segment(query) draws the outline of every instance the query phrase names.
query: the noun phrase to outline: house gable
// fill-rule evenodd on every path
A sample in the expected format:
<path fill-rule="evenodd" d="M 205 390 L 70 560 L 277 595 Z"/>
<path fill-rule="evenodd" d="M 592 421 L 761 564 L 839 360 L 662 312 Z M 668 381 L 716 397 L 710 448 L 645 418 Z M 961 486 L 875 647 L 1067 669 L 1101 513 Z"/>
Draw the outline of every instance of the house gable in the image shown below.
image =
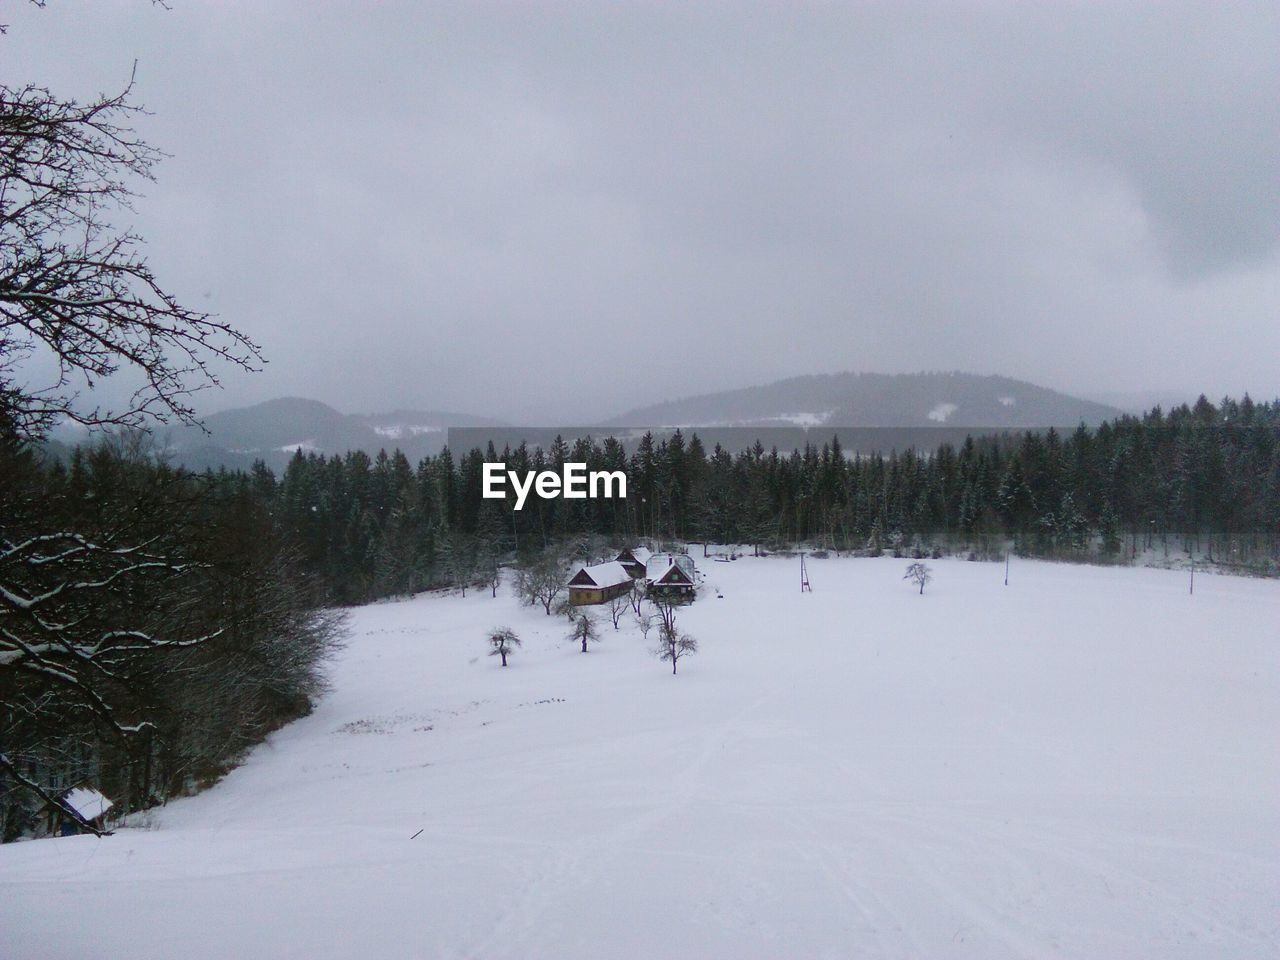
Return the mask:
<path fill-rule="evenodd" d="M 673 564 L 662 574 L 651 582 L 653 586 L 692 586 L 692 580 L 681 567 Z"/>

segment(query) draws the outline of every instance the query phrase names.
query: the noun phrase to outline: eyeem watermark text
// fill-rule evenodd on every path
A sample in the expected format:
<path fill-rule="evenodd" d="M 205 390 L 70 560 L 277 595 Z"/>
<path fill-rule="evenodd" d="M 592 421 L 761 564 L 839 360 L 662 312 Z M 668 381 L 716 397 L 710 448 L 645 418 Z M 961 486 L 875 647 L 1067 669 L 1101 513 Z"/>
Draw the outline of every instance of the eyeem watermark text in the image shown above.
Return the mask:
<path fill-rule="evenodd" d="M 484 462 L 482 496 L 487 499 L 505 499 L 507 495 L 505 487 L 508 481 L 516 495 L 515 511 L 522 509 L 531 490 L 544 499 L 562 498 L 573 499 L 626 497 L 626 474 L 622 471 L 587 471 L 587 464 L 579 462 L 565 462 L 560 473 L 550 470 L 526 472 L 523 478 L 515 471 L 508 471 L 502 463 Z"/>

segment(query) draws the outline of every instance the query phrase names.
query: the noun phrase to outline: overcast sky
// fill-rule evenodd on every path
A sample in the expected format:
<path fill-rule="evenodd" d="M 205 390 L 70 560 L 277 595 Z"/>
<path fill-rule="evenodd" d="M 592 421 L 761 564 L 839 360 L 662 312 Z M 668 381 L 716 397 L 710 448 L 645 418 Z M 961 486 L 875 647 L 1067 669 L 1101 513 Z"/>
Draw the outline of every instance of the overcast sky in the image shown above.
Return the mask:
<path fill-rule="evenodd" d="M 316 397 L 350 413 L 403 406 L 458 410 L 519 420 L 593 420 L 653 400 L 817 372 L 951 370 L 1006 374 L 1075 393 L 1156 390 L 1280 396 L 1280 4 L 864 5 L 397 3 L 172 0 L 169 12 L 140 0 L 51 0 L 45 10 L 0 0 L 9 34 L 0 39 L 0 79 L 81 97 L 122 87 L 136 58 L 145 137 L 169 154 L 134 217 L 160 277 L 192 305 L 218 314 L 260 341 L 270 362 L 264 374 L 228 377 L 228 390 L 203 402 L 212 410 L 289 394 Z"/>

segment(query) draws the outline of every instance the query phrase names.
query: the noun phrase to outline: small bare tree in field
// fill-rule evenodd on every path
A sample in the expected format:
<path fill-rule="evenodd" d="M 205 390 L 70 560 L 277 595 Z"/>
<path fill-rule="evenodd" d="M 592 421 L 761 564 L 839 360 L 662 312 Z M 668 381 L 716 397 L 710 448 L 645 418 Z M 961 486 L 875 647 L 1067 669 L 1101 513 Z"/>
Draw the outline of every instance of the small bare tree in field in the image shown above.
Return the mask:
<path fill-rule="evenodd" d="M 512 629 L 506 627 L 492 629 L 487 638 L 491 648 L 489 656 L 500 656 L 502 668 L 507 666 L 507 658 L 513 651 L 515 647 L 521 646 L 521 641 Z"/>
<path fill-rule="evenodd" d="M 641 610 L 645 595 L 643 585 L 644 581 L 640 579 L 635 579 L 632 583 L 631 588 L 627 595 L 628 599 L 634 613 L 638 619 L 641 615 Z"/>
<path fill-rule="evenodd" d="M 682 634 L 675 628 L 673 622 L 670 626 L 665 620 L 659 627 L 659 645 L 657 655 L 661 661 L 671 662 L 673 675 L 677 673 L 678 660 L 683 657 L 697 652 L 697 640 L 688 634 Z"/>
<path fill-rule="evenodd" d="M 925 586 L 932 578 L 932 573 L 929 567 L 925 564 L 921 562 L 913 562 L 908 567 L 903 579 L 908 579 L 919 585 L 919 592 L 922 596 Z"/>
<path fill-rule="evenodd" d="M 530 564 L 522 567 L 517 573 L 516 586 L 518 594 L 528 605 L 543 604 L 546 615 L 551 616 L 556 599 L 566 590 L 566 572 L 563 564 L 557 557 L 549 553 Z"/>
<path fill-rule="evenodd" d="M 598 626 L 595 619 L 588 613 L 584 612 L 573 617 L 573 628 L 570 633 L 568 639 L 581 642 L 581 653 L 588 653 L 588 642 L 598 642 L 600 638 Z"/>
<path fill-rule="evenodd" d="M 606 605 L 606 609 L 612 621 L 615 630 L 619 629 L 619 623 L 621 618 L 631 606 L 628 596 L 624 594 L 611 598 Z"/>
<path fill-rule="evenodd" d="M 642 634 L 642 637 L 647 640 L 648 635 L 654 624 L 654 616 L 651 612 L 640 610 L 636 610 L 634 617 L 636 623 Z"/>
<path fill-rule="evenodd" d="M 555 600 L 552 610 L 552 614 L 556 616 L 563 616 L 571 623 L 574 619 L 578 609 L 578 605 L 574 604 L 568 596 L 562 596 Z"/>

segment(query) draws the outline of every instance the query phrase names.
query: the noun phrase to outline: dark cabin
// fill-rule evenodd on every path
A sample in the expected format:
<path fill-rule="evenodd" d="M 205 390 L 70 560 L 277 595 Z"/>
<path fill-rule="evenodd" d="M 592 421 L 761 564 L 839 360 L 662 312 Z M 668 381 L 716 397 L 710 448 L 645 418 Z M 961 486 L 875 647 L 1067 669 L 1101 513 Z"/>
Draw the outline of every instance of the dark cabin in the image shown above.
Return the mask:
<path fill-rule="evenodd" d="M 639 546 L 638 547 L 625 549 L 620 552 L 615 559 L 624 566 L 633 579 L 640 579 L 646 576 L 647 565 L 653 553 L 646 547 Z"/>
<path fill-rule="evenodd" d="M 648 596 L 660 598 L 687 601 L 694 600 L 696 588 L 696 574 L 692 558 L 685 554 L 668 554 L 655 554 L 649 561 L 646 573 L 648 580 Z"/>

